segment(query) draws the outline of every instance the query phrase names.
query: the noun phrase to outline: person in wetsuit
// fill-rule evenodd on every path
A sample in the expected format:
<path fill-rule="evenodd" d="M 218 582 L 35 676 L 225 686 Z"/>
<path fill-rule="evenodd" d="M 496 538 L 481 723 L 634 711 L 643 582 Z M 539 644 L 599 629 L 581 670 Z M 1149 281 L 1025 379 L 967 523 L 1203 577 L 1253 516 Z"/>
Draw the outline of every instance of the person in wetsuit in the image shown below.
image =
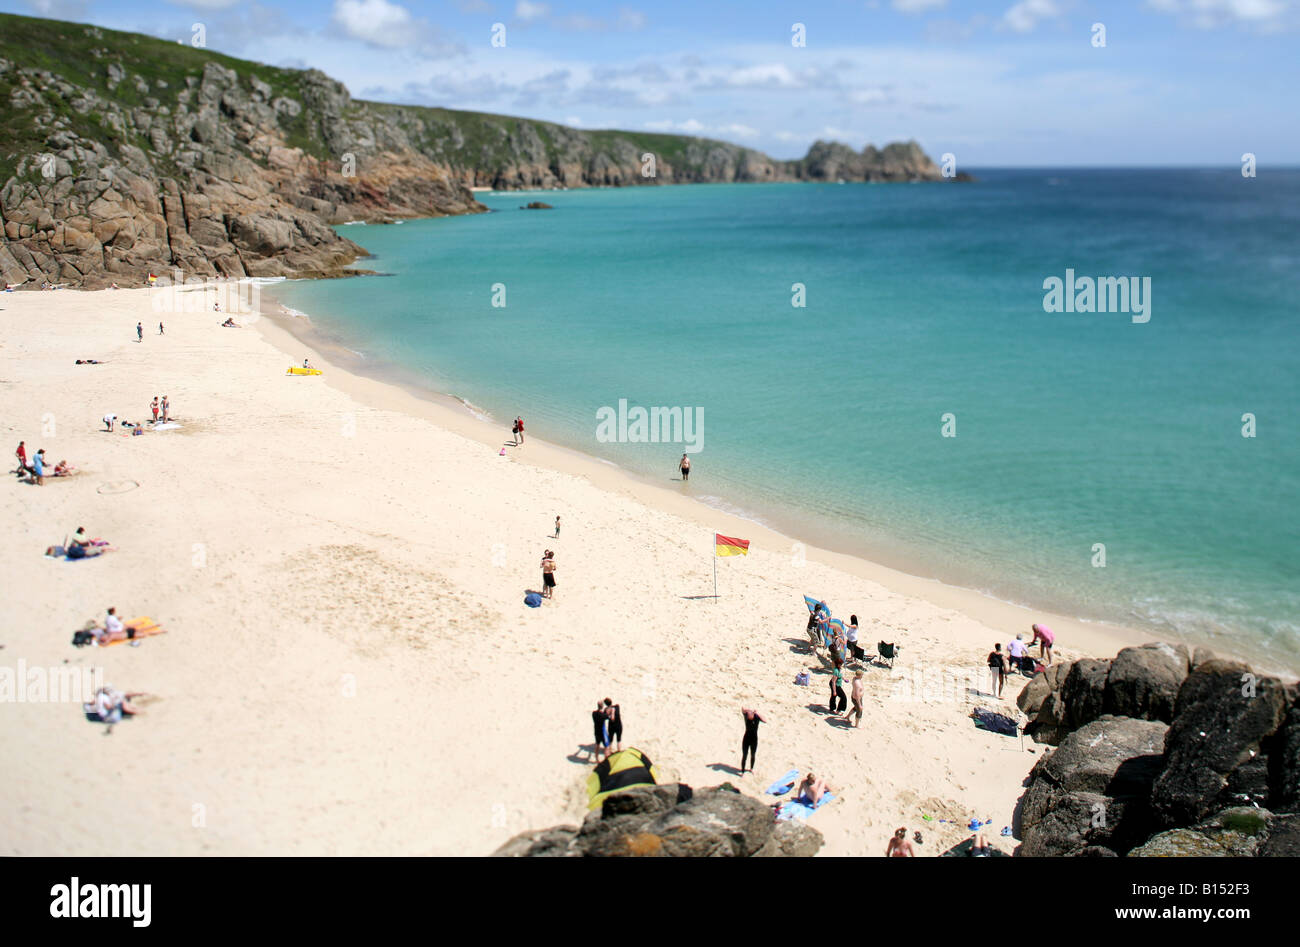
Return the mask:
<path fill-rule="evenodd" d="M 606 698 L 604 702 L 608 721 L 608 743 L 613 747 L 615 752 L 621 751 L 621 739 L 623 731 L 620 706 L 612 703 L 611 699 Z"/>
<path fill-rule="evenodd" d="M 604 704 L 598 700 L 596 710 L 592 712 L 594 740 L 593 754 L 599 764 L 602 757 L 608 757 L 609 738 L 608 733 L 608 717 Z"/>
<path fill-rule="evenodd" d="M 742 764 L 740 772 L 742 776 L 746 770 L 745 764 L 747 756 L 749 761 L 749 772 L 753 771 L 758 741 L 758 729 L 760 724 L 767 722 L 757 710 L 742 707 L 742 713 L 745 723 L 745 731 L 742 743 Z"/>

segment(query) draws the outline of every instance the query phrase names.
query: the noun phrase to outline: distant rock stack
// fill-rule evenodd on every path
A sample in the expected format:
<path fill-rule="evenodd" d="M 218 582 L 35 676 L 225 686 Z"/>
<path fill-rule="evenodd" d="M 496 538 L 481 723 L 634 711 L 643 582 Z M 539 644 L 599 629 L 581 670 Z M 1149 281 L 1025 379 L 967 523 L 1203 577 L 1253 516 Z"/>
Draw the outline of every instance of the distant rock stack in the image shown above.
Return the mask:
<path fill-rule="evenodd" d="M 1027 730 L 1036 740 L 1059 747 L 1035 764 L 1017 813 L 1019 855 L 1300 855 L 1300 693 L 1295 685 L 1255 673 L 1247 664 L 1217 658 L 1207 651 L 1162 643 L 1124 649 L 1112 660 L 1084 659 L 1055 666 L 1031 679 L 1016 700 L 1031 720 Z"/>
<path fill-rule="evenodd" d="M 685 784 L 634 787 L 606 798 L 600 810 L 589 813 L 581 826 L 563 826 L 524 833 L 513 838 L 494 853 L 500 857 L 811 857 L 822 846 L 822 834 L 801 821 L 775 822 L 773 809 L 727 784 L 695 791 Z"/>

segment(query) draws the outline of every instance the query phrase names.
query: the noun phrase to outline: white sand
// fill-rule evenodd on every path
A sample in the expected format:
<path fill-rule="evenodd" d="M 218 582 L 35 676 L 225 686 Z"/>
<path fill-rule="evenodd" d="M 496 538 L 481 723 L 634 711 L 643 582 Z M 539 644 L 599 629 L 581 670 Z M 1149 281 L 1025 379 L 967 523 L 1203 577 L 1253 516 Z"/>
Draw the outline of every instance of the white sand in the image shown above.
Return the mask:
<path fill-rule="evenodd" d="M 0 703 L 7 772 L 0 782 L 0 854 L 486 854 L 517 832 L 582 818 L 588 770 L 574 754 L 590 740 L 590 709 L 606 695 L 621 703 L 628 744 L 643 748 L 667 775 L 701 787 L 730 779 L 754 794 L 793 765 L 826 775 L 839 798 L 812 816 L 830 855 L 881 854 L 895 826 L 925 831 L 921 854 L 934 855 L 970 833 L 919 817 L 993 818 L 992 833 L 1008 824 L 1025 775 L 1044 748 L 975 729 L 970 706 L 997 702 L 967 693 L 965 674 L 985 675 L 984 654 L 1039 619 L 1056 629 L 1066 659 L 1150 637 L 1035 612 L 809 547 L 805 564 L 792 555 L 793 541 L 693 502 L 679 482 L 649 487 L 608 466 L 536 440 L 498 456 L 507 428 L 333 367 L 266 319 L 239 330 L 218 328 L 223 315 L 167 313 L 162 337 L 146 290 L 0 294 L 0 419 L 8 453 L 21 439 L 81 468 L 79 477 L 38 487 L 7 481 L 2 492 L 4 598 L 0 666 L 101 665 L 110 684 L 157 695 L 143 715 L 106 735 L 69 703 Z M 805 592 L 825 596 L 837 616 L 860 615 L 866 645 L 892 638 L 904 646 L 896 671 L 870 669 L 863 728 L 846 732 L 809 708 L 827 703 L 826 675 L 815 672 L 811 688 L 793 686 L 796 671 L 821 664 L 791 645 L 803 639 Z M 158 619 L 170 632 L 133 647 L 72 649 L 71 632 L 109 606 Z M 146 419 L 152 396 L 168 394 L 180 429 L 134 437 L 103 433 L 102 415 Z M 81 525 L 121 548 L 97 561 L 58 563 L 40 554 Z M 736 779 L 744 704 L 764 712 L 756 776 Z M 751 539 L 752 555 L 719 561 L 720 602 L 712 602 L 712 531 Z M 539 587 L 541 552 L 557 550 L 557 599 L 536 610 L 523 607 L 524 590 Z M 327 372 L 319 378 L 285 376 L 306 355 Z M 1011 712 L 1022 678 L 1013 677 L 1002 706 Z M 101 484 L 138 481 L 129 492 L 100 493 Z M 108 360 L 101 366 L 75 366 L 78 356 Z M 550 539 L 556 514 L 563 516 L 562 538 Z"/>

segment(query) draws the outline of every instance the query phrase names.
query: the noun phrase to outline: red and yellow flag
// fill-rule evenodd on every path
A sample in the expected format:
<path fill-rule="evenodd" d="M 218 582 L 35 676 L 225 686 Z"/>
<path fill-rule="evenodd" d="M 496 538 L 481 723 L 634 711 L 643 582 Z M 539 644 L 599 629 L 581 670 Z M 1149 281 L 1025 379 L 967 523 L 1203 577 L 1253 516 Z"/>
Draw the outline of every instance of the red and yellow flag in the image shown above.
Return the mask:
<path fill-rule="evenodd" d="M 748 555 L 749 540 L 727 537 L 720 534 L 715 534 L 715 555 L 721 557 Z"/>

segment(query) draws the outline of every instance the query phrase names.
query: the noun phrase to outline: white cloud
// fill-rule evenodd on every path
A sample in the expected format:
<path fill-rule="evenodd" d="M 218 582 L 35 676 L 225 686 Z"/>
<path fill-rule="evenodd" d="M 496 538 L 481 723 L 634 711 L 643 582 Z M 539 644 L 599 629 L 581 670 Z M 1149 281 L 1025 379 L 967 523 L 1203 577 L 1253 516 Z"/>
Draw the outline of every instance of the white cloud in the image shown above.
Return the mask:
<path fill-rule="evenodd" d="M 579 127 L 583 124 L 581 118 L 576 116 L 569 116 L 564 119 L 564 124 L 573 127 Z"/>
<path fill-rule="evenodd" d="M 909 14 L 919 13 L 944 8 L 948 0 L 892 0 L 892 6 L 897 11 Z"/>
<path fill-rule="evenodd" d="M 413 39 L 412 28 L 415 22 L 408 10 L 387 0 L 336 0 L 332 16 L 333 22 L 349 36 L 375 46 L 397 48 L 410 45 Z"/>
<path fill-rule="evenodd" d="M 849 98 L 853 103 L 861 105 L 878 105 L 887 104 L 893 102 L 893 96 L 884 88 L 875 87 L 856 90 L 849 94 Z"/>
<path fill-rule="evenodd" d="M 542 18 L 549 13 L 550 9 L 547 4 L 530 2 L 530 0 L 518 0 L 515 10 L 515 16 L 521 20 L 526 21 L 530 21 Z"/>
<path fill-rule="evenodd" d="M 1214 29 L 1234 25 L 1263 29 L 1282 28 L 1289 5 L 1285 0 L 1148 0 L 1147 7 L 1157 12 L 1172 15 L 1200 29 Z"/>
<path fill-rule="evenodd" d="M 241 0 L 166 0 L 171 4 L 184 7 L 201 10 L 220 10 L 229 8 L 241 2 Z"/>
<path fill-rule="evenodd" d="M 1028 33 L 1034 31 L 1042 20 L 1061 16 L 1061 11 L 1054 0 L 1022 0 L 1006 11 L 1002 19 L 1002 25 L 1006 28 L 1019 33 Z"/>
<path fill-rule="evenodd" d="M 607 19 L 579 14 L 572 14 L 553 21 L 555 25 L 562 29 L 579 32 L 636 31 L 644 28 L 647 22 L 645 14 L 626 7 L 620 9 L 616 18 Z"/>
<path fill-rule="evenodd" d="M 647 122 L 643 125 L 647 130 L 666 133 L 671 132 L 692 135 L 718 135 L 730 137 L 751 139 L 759 136 L 759 130 L 740 123 L 731 123 L 715 126 L 709 126 L 695 119 L 690 119 L 680 122 L 662 120 Z"/>

